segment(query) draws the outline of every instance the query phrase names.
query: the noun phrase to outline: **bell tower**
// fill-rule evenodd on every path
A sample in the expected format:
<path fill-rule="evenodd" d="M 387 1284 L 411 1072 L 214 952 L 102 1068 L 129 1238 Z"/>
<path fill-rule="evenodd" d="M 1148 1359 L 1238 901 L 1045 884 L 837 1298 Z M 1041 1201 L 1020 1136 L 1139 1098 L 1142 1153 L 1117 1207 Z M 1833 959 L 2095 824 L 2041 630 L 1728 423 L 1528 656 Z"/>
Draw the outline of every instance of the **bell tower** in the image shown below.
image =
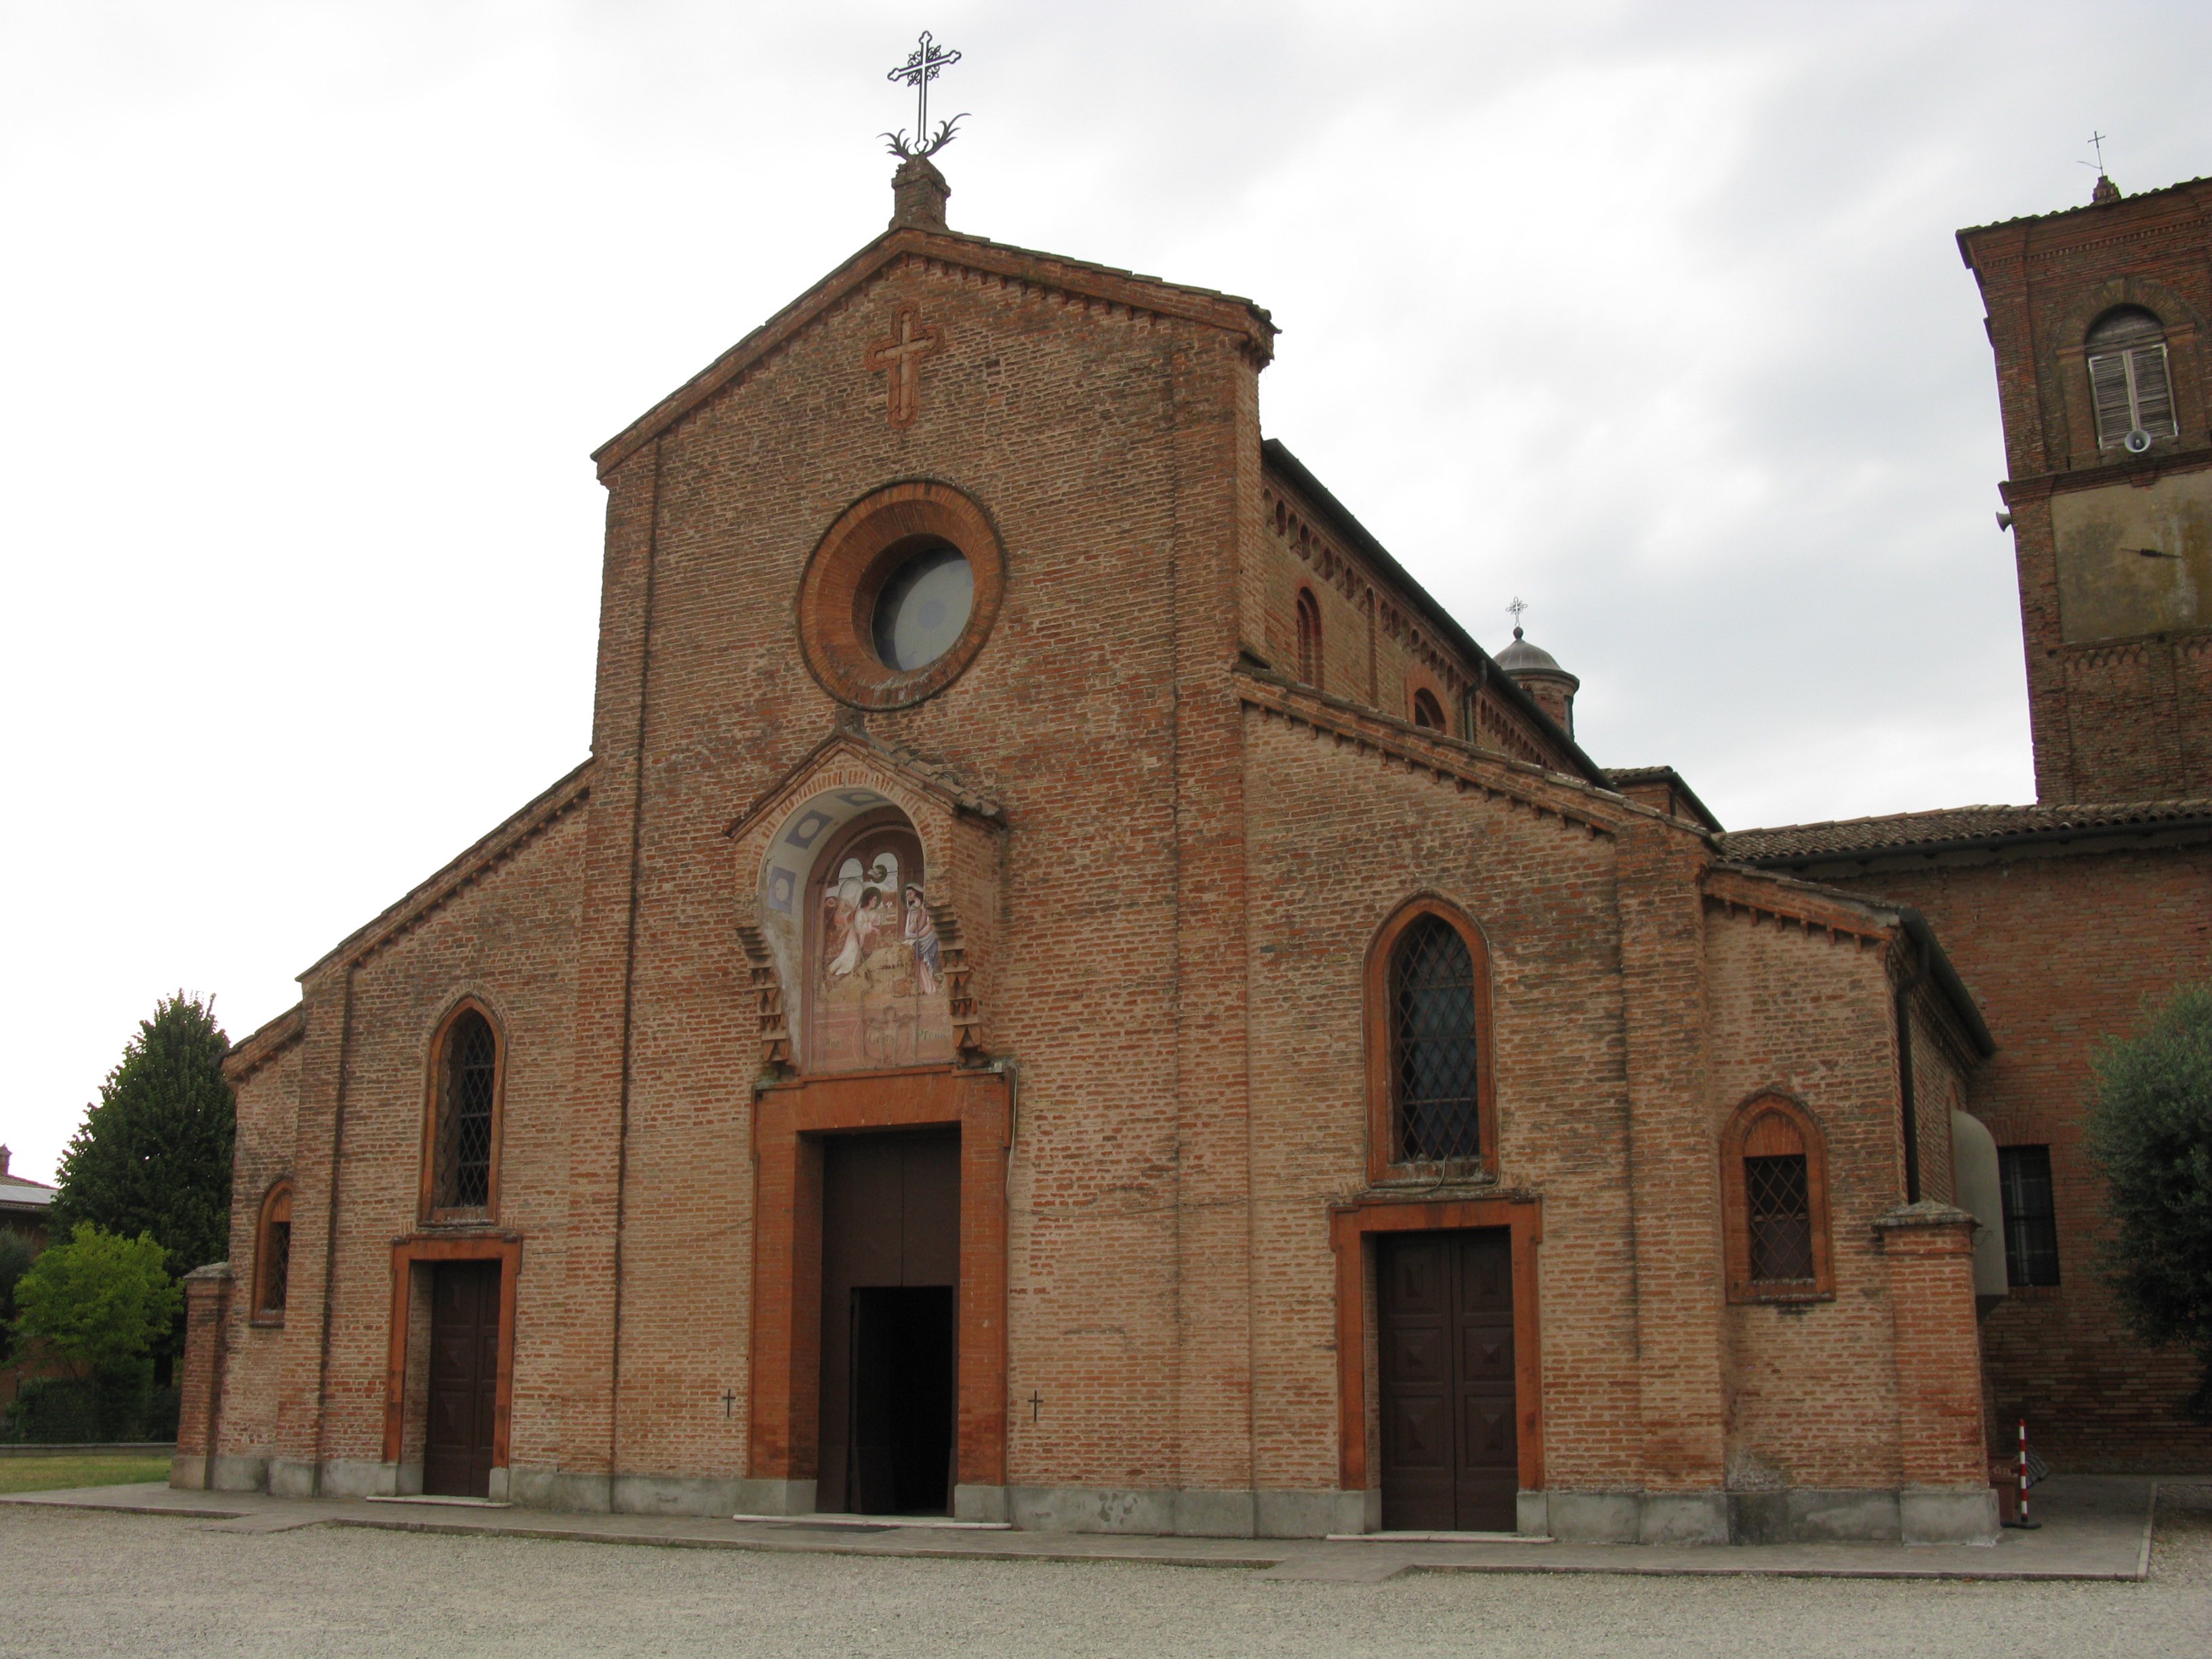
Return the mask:
<path fill-rule="evenodd" d="M 2195 180 L 2129 198 L 2101 174 L 2087 206 L 1960 231 L 1959 246 L 1983 295 L 1997 374 L 2008 475 L 2003 483 L 2018 570 L 2039 802 L 2131 802 L 2212 794 L 2212 433 L 2208 432 L 2207 318 L 2212 318 L 2212 180 Z"/>

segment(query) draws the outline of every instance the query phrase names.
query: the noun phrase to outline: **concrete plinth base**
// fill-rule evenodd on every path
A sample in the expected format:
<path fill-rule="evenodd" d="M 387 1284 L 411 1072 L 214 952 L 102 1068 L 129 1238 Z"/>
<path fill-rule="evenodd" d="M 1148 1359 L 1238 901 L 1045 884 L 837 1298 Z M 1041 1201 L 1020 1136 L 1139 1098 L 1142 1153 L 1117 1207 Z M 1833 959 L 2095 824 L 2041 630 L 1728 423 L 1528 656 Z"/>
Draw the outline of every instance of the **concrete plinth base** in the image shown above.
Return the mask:
<path fill-rule="evenodd" d="M 1011 1486 L 1006 1488 L 1006 1518 L 1020 1528 L 1086 1533 L 1144 1534 L 1197 1537 L 1325 1537 L 1334 1534 L 1371 1530 L 1379 1511 L 1379 1494 L 1333 1491 L 1177 1490 Z"/>
<path fill-rule="evenodd" d="M 1896 1542 L 1899 1536 L 1899 1496 L 1893 1491 L 1792 1489 L 1729 1494 L 1730 1532 L 1734 1542 L 1750 1545 L 1837 1541 Z"/>
<path fill-rule="evenodd" d="M 1783 1545 L 1845 1541 L 1875 1543 L 1990 1543 L 1996 1535 L 1995 1498 L 1986 1489 L 1923 1488 L 1847 1490 L 1794 1488 L 1771 1492 L 1678 1493 L 1547 1492 L 1520 1494 L 1518 1529 L 1524 1534 L 1547 1533 L 1563 1542 L 1598 1543 Z"/>
<path fill-rule="evenodd" d="M 310 1460 L 273 1457 L 268 1460 L 266 1468 L 267 1488 L 274 1497 L 297 1498 L 311 1498 L 317 1495 L 317 1465 Z"/>
<path fill-rule="evenodd" d="M 613 1478 L 611 1495 L 612 1511 L 620 1514 L 708 1516 L 727 1516 L 739 1511 L 739 1488 L 747 1484 L 734 1478 L 665 1476 L 623 1474 Z"/>
<path fill-rule="evenodd" d="M 1909 1544 L 1945 1543 L 1984 1545 L 1994 1543 L 1999 1535 L 1996 1496 L 1986 1484 L 1967 1489 L 1906 1487 L 1898 1494 L 1901 1541 Z"/>
<path fill-rule="evenodd" d="M 749 1479 L 734 1481 L 731 1513 L 774 1516 L 812 1514 L 817 1509 L 817 1482 L 811 1480 L 800 1480 L 763 1479 Z"/>
<path fill-rule="evenodd" d="M 508 1470 L 505 1500 L 521 1506 L 572 1512 L 607 1513 L 612 1510 L 612 1480 L 609 1475 L 515 1466 Z M 494 1498 L 501 1496 L 495 1486 Z"/>
<path fill-rule="evenodd" d="M 258 1492 L 270 1489 L 270 1460 L 266 1457 L 217 1455 L 207 1458 L 207 1490 L 223 1492 Z"/>
<path fill-rule="evenodd" d="M 1256 1535 L 1264 1538 L 1314 1538 L 1370 1531 L 1379 1521 L 1380 1492 L 1334 1491 L 1287 1492 L 1262 1490 L 1256 1494 Z"/>
<path fill-rule="evenodd" d="M 401 1492 L 399 1464 L 349 1460 L 331 1460 L 323 1462 L 319 1474 L 319 1495 L 326 1498 L 349 1498 L 397 1496 Z"/>
<path fill-rule="evenodd" d="M 1010 1519 L 1008 1489 L 1004 1486 L 964 1484 L 955 1486 L 951 1516 L 957 1521 L 979 1523 L 1006 1524 Z"/>

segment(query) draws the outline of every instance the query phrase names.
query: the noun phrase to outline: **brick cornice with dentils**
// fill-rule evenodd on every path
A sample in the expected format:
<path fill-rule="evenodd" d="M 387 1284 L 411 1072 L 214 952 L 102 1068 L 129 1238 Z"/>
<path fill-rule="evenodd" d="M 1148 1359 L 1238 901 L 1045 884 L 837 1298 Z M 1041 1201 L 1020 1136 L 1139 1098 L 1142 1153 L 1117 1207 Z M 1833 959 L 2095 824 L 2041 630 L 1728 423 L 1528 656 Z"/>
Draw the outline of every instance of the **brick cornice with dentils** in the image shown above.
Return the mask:
<path fill-rule="evenodd" d="M 1826 932 L 1831 943 L 1884 945 L 1892 984 L 1901 982 L 1909 970 L 1905 950 L 1911 933 L 1906 910 L 1861 894 L 1755 866 L 1723 863 L 1707 867 L 1702 881 L 1705 905 L 1732 915 L 1738 911 L 1800 927 L 1807 935 Z M 1916 994 L 1960 1064 L 1969 1068 L 1990 1051 L 1984 1017 L 1931 930 L 1920 917 L 1918 939 L 1941 960 L 1942 969 Z"/>
<path fill-rule="evenodd" d="M 280 1056 L 300 1040 L 305 1033 L 305 1004 L 296 1004 L 227 1049 L 221 1062 L 225 1079 L 235 1089 Z"/>
<path fill-rule="evenodd" d="M 908 787 L 957 811 L 995 823 L 1004 823 L 1004 811 L 995 801 L 959 779 L 951 769 L 906 749 L 886 743 L 859 727 L 840 724 L 788 769 L 726 827 L 723 836 L 734 841 L 794 796 L 835 753 L 845 749 L 893 775 Z"/>
<path fill-rule="evenodd" d="M 1237 336 L 1247 357 L 1261 368 L 1271 360 L 1276 329 L 1265 308 L 1243 298 L 949 231 L 902 226 L 886 231 L 592 453 L 603 479 L 638 449 L 794 343 L 880 279 L 910 264 L 970 274 L 1033 291 L 1103 303 L 1132 313 L 1194 322 Z"/>
<path fill-rule="evenodd" d="M 479 880 L 519 854 L 546 830 L 589 799 L 592 762 L 587 759 L 321 957 L 296 977 L 304 981 L 331 966 L 357 967 L 418 926 Z M 296 1006 L 228 1050 L 223 1063 L 234 1087 L 273 1059 L 304 1033 L 303 1004 Z"/>
<path fill-rule="evenodd" d="M 1508 799 L 1593 834 L 1612 836 L 1638 818 L 1668 825 L 1701 845 L 1708 838 L 1656 810 L 1576 778 L 1371 709 L 1365 705 L 1285 679 L 1246 663 L 1234 670 L 1239 697 L 1246 706 L 1302 726 L 1455 784 Z"/>

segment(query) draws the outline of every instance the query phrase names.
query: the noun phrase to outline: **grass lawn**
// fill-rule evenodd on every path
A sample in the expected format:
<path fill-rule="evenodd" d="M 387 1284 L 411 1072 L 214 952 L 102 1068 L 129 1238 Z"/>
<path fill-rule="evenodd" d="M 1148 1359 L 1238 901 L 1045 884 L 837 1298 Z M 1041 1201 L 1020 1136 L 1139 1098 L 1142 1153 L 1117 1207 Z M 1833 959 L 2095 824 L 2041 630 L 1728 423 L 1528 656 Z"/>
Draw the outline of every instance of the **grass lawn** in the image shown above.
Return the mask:
<path fill-rule="evenodd" d="M 163 1481 L 168 1478 L 170 1460 L 167 1453 L 103 1455 L 0 1455 L 0 1493 Z"/>

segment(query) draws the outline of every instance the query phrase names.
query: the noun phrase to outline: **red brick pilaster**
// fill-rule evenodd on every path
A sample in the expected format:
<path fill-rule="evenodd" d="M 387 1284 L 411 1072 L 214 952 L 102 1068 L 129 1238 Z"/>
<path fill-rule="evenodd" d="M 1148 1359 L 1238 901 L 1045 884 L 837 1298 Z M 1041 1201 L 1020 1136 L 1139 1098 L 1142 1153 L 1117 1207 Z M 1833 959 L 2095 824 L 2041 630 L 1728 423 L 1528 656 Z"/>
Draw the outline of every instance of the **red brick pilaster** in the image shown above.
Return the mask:
<path fill-rule="evenodd" d="M 647 690 L 647 652 L 658 489 L 658 445 L 649 443 L 603 477 L 609 491 L 593 734 L 593 794 L 584 854 L 582 905 L 577 935 L 576 1001 L 568 1137 L 570 1149 L 566 1234 L 562 1245 L 562 1326 L 544 1338 L 558 1346 L 562 1421 L 551 1447 L 541 1437 L 515 1455 L 523 1465 L 554 1461 L 562 1471 L 587 1477 L 611 1475 L 616 1454 L 622 1285 L 620 1270 L 636 872 Z"/>
<path fill-rule="evenodd" d="M 1718 1165 L 1710 1100 L 1701 854 L 1692 838 L 1665 824 L 1638 819 L 1625 824 L 1618 842 L 1623 1005 L 1630 1109 L 1630 1157 L 1644 1486 L 1656 1492 L 1719 1492 L 1723 1482 L 1725 1329 Z"/>
<path fill-rule="evenodd" d="M 1890 1211 L 1875 1223 L 1887 1263 L 1893 1325 L 1901 1486 L 1979 1489 L 1986 1484 L 1982 1373 L 1972 1274 L 1972 1216 L 1944 1203 L 1925 1200 Z"/>
<path fill-rule="evenodd" d="M 210 1463 L 219 1450 L 222 1393 L 234 1279 L 228 1263 L 216 1263 L 193 1270 L 183 1279 L 186 1298 L 185 1348 L 179 1373 L 180 1402 L 178 1435 L 170 1477 L 172 1486 L 187 1489 L 205 1489 L 210 1484 Z"/>

